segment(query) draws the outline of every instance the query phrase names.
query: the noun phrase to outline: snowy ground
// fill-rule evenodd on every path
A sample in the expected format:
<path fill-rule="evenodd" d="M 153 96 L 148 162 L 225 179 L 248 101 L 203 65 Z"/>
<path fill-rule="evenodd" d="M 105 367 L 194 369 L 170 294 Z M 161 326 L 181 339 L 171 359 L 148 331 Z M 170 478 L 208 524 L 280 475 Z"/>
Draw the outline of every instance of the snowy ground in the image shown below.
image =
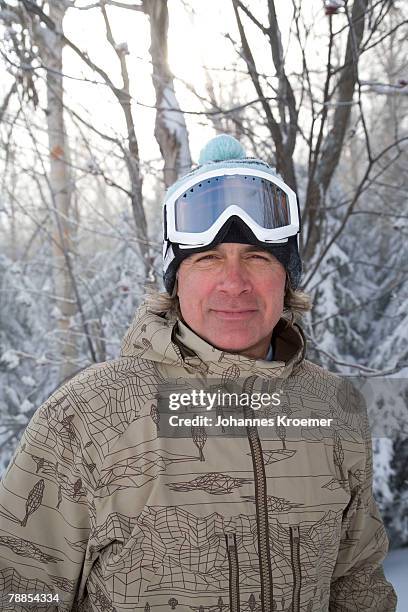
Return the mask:
<path fill-rule="evenodd" d="M 397 612 L 406 612 L 408 609 L 408 548 L 404 548 L 390 551 L 384 563 L 384 569 L 387 579 L 393 584 L 398 596 L 398 601 Z"/>

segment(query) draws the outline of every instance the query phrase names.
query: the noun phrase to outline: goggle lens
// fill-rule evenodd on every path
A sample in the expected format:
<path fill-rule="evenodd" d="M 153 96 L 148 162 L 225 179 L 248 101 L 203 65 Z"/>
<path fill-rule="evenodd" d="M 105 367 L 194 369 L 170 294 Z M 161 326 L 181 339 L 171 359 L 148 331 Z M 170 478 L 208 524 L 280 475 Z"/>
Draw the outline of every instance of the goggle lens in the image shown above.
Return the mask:
<path fill-rule="evenodd" d="M 175 225 L 177 232 L 200 233 L 208 230 L 228 207 L 232 205 L 238 206 L 262 228 L 269 229 L 284 227 L 291 223 L 289 204 L 287 194 L 271 181 L 260 177 L 248 175 L 227 175 L 205 179 L 194 185 L 178 198 L 175 203 Z"/>

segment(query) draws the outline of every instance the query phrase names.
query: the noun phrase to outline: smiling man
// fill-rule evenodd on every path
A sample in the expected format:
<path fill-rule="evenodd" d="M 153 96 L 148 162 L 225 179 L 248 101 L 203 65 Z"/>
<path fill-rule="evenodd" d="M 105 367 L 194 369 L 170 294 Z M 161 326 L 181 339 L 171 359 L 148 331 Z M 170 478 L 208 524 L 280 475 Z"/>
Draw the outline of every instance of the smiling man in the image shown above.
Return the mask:
<path fill-rule="evenodd" d="M 203 338 L 216 347 L 257 359 L 264 359 L 267 355 L 271 342 L 272 332 L 282 315 L 286 280 L 286 271 L 282 264 L 269 252 L 256 246 L 225 242 L 208 251 L 190 256 L 181 263 L 178 274 L 178 296 L 184 321 Z"/>
<path fill-rule="evenodd" d="M 381 568 L 389 544 L 372 492 L 372 452 L 367 417 L 358 395 L 337 377 L 305 359 L 305 337 L 293 315 L 309 309 L 309 300 L 299 289 L 301 265 L 298 249 L 299 214 L 296 196 L 264 161 L 247 157 L 237 140 L 223 134 L 208 143 L 200 158 L 200 165 L 170 188 L 164 202 L 164 294 L 152 294 L 138 312 L 126 336 L 119 359 L 87 368 L 57 390 L 34 415 L 0 484 L 0 577 L 3 610 L 108 612 L 154 611 L 201 612 L 395 612 L 396 597 Z M 226 419 L 224 396 L 237 399 Z M 236 422 L 231 432 L 222 425 Z"/>

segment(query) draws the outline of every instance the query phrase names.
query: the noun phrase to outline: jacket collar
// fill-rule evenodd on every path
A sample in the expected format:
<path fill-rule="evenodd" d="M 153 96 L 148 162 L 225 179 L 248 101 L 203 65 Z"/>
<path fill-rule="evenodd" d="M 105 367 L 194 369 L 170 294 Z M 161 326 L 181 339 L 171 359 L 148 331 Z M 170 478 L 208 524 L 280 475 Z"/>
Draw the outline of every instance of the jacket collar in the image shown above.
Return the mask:
<path fill-rule="evenodd" d="M 142 305 L 137 311 L 133 322 L 123 340 L 121 353 L 121 357 L 139 357 L 166 365 L 177 367 L 184 367 L 189 370 L 216 375 L 226 368 L 236 364 L 242 371 L 265 376 L 270 376 L 286 378 L 296 368 L 300 365 L 305 356 L 306 344 L 303 332 L 298 324 L 291 325 L 286 319 L 282 318 L 275 327 L 273 333 L 274 353 L 274 361 L 259 360 L 220 350 L 205 341 L 182 321 L 171 317 L 161 316 L 151 312 L 146 305 Z"/>
<path fill-rule="evenodd" d="M 292 325 L 282 317 L 273 331 L 274 355 L 274 361 L 255 359 L 218 349 L 199 336 L 187 325 L 178 319 L 173 331 L 173 341 L 177 343 L 188 365 L 198 364 L 209 373 L 219 370 L 220 366 L 229 366 L 233 363 L 255 374 L 268 374 L 286 378 L 305 357 L 306 343 L 303 331 L 297 324 Z M 217 368 L 212 368 L 211 364 L 217 364 Z"/>

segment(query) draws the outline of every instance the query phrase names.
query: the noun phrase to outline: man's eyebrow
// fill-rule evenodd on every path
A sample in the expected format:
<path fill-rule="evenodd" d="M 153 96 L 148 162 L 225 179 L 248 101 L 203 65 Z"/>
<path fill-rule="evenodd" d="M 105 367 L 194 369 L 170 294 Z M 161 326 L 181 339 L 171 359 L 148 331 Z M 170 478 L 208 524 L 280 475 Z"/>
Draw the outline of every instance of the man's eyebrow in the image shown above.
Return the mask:
<path fill-rule="evenodd" d="M 196 256 L 202 255 L 209 252 L 215 252 L 217 251 L 216 247 L 211 247 L 213 248 L 209 248 L 202 251 L 196 252 L 198 253 L 194 253 L 191 255 L 198 255 Z"/>
<path fill-rule="evenodd" d="M 253 251 L 265 253 L 267 255 L 271 255 L 271 253 L 265 249 L 259 246 L 253 245 L 248 245 L 248 247 L 246 250 L 246 252 L 255 252 Z"/>

